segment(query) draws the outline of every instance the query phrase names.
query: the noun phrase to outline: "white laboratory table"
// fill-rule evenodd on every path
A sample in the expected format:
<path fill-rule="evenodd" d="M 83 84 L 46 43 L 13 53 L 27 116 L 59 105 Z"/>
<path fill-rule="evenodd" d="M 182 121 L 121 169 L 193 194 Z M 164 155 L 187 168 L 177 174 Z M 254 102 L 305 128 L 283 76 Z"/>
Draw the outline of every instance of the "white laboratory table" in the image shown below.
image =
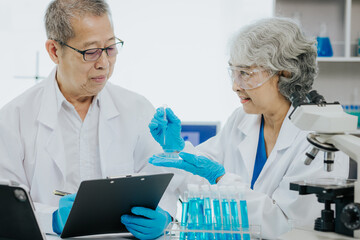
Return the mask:
<path fill-rule="evenodd" d="M 320 232 L 305 228 L 301 229 L 295 229 L 279 237 L 277 240 L 355 240 L 352 238 L 341 235 L 334 233 L 330 233 Z M 111 234 L 91 236 L 87 236 L 74 238 L 65 238 L 68 240 L 125 240 L 136 239 L 134 236 L 128 233 L 124 233 L 122 234 Z M 60 240 L 61 238 L 55 235 L 46 235 L 46 240 Z M 157 239 L 160 240 L 164 238 L 162 237 Z"/>
<path fill-rule="evenodd" d="M 136 239 L 132 234 L 128 233 L 123 233 L 121 234 L 110 234 L 102 235 L 88 236 L 72 238 L 65 238 L 68 240 L 123 240 Z M 58 240 L 63 239 L 56 235 L 51 235 L 47 234 L 46 236 L 46 240 Z"/>
<path fill-rule="evenodd" d="M 335 233 L 326 232 L 322 232 L 316 231 L 309 227 L 303 227 L 299 228 L 296 228 L 278 238 L 277 240 L 354 240 L 354 238 L 349 237 Z"/>

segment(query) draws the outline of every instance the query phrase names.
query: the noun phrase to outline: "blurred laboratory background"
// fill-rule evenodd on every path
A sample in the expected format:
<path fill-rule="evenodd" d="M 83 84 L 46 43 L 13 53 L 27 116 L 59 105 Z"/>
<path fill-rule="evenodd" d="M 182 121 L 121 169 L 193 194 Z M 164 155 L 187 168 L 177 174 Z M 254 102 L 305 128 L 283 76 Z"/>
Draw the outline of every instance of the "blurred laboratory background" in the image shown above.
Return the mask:
<path fill-rule="evenodd" d="M 299 22 L 308 36 L 316 38 L 323 43 L 323 56 L 319 58 L 319 74 L 314 86 L 329 101 L 337 100 L 349 108 L 360 105 L 360 59 L 359 55 L 360 33 L 360 0 L 180 0 L 108 0 L 112 12 L 116 35 L 126 43 L 118 56 L 113 76 L 109 81 L 146 96 L 156 107 L 166 104 L 173 109 L 183 121 L 218 121 L 223 125 L 233 110 L 241 105 L 237 96 L 232 92 L 227 70 L 227 40 L 241 27 L 257 19 L 276 15 L 290 17 Z M 2 46 L 0 63 L 1 69 L 0 108 L 48 75 L 55 65 L 50 59 L 45 49 L 46 34 L 44 29 L 43 16 L 49 0 L 0 0 L 0 41 Z"/>

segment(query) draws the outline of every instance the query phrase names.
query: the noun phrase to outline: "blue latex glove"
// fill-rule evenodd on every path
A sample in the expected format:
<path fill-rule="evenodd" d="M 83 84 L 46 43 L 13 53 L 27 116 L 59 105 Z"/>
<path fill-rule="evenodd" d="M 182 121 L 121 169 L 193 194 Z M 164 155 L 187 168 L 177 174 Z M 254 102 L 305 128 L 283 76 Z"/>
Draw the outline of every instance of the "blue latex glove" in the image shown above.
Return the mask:
<path fill-rule="evenodd" d="M 170 108 L 166 108 L 166 121 L 164 118 L 164 108 L 158 108 L 154 116 L 149 125 L 150 131 L 153 137 L 162 147 L 164 151 L 168 150 L 175 151 L 180 151 L 184 148 L 185 144 L 183 139 L 180 134 L 181 132 L 181 123 L 180 119 L 176 116 Z M 164 133 L 166 138 L 164 145 Z"/>
<path fill-rule="evenodd" d="M 132 207 L 131 212 L 137 216 L 129 215 L 125 215 L 121 216 L 121 221 L 125 226 L 136 238 L 141 239 L 154 239 L 160 236 L 164 233 L 164 230 L 171 221 L 171 217 L 169 213 L 165 211 L 158 207 L 154 210 L 148 208 L 140 207 Z"/>
<path fill-rule="evenodd" d="M 179 160 L 169 159 L 161 157 L 153 156 L 149 159 L 149 163 L 154 164 L 152 165 L 158 166 L 171 167 L 181 169 L 189 172 L 195 175 L 198 175 L 205 178 L 212 184 L 216 184 L 217 178 L 222 176 L 225 174 L 225 170 L 223 166 L 217 162 L 209 159 L 203 156 L 197 156 L 189 153 L 181 152 L 180 151 L 179 156 L 184 160 Z"/>
<path fill-rule="evenodd" d="M 59 235 L 62 233 L 64 227 L 68 217 L 73 204 L 76 196 L 76 194 L 72 194 L 62 197 L 59 201 L 59 206 L 58 210 L 54 211 L 52 221 L 53 231 Z"/>

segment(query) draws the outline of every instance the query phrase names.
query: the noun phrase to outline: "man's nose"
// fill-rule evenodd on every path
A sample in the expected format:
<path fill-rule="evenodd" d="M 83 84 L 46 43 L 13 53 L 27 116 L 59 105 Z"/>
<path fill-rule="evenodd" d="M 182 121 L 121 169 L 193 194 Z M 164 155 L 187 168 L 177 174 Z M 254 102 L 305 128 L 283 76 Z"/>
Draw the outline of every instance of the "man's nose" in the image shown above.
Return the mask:
<path fill-rule="evenodd" d="M 96 66 L 97 70 L 98 68 L 102 69 L 106 69 L 109 66 L 110 62 L 108 58 L 109 58 L 105 50 L 103 50 L 100 57 L 99 58 L 96 62 L 95 68 Z"/>

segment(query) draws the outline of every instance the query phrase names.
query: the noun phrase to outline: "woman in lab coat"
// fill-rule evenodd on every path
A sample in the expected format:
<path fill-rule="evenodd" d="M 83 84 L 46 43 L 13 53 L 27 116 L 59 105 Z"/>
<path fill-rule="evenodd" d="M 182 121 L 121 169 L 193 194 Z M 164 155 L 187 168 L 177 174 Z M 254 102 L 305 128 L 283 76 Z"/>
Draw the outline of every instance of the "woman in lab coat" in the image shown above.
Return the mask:
<path fill-rule="evenodd" d="M 184 160 L 177 161 L 154 157 L 149 160 L 153 165 L 180 168 L 207 179 L 211 184 L 225 185 L 246 186 L 244 196 L 247 201 L 250 224 L 261 225 L 262 238 L 276 238 L 290 229 L 291 224 L 313 226 L 315 218 L 319 217 L 323 205 L 318 203 L 315 195 L 299 196 L 298 192 L 289 190 L 289 183 L 294 181 L 324 177 L 334 177 L 347 178 L 348 172 L 348 157 L 342 153 L 336 152 L 334 171 L 330 173 L 325 172 L 323 168 L 322 153 L 316 158 L 310 166 L 304 165 L 305 153 L 312 149 L 306 138 L 307 132 L 299 129 L 287 118 L 293 109 L 289 97 L 295 92 L 301 94 L 308 93 L 317 74 L 317 65 L 316 60 L 317 54 L 315 41 L 306 39 L 297 25 L 289 19 L 275 18 L 270 18 L 258 21 L 241 29 L 231 42 L 230 49 L 229 69 L 233 83 L 232 88 L 239 98 L 242 106 L 234 111 L 220 133 L 194 149 L 188 144 L 183 149 L 184 143 L 180 136 L 180 122 L 170 109 L 166 110 L 167 121 L 163 120 L 163 109 L 158 110 L 149 126 L 153 136 L 164 148 L 170 148 L 184 151 L 179 154 Z M 167 123 L 166 140 L 166 145 L 162 142 L 163 128 Z"/>

